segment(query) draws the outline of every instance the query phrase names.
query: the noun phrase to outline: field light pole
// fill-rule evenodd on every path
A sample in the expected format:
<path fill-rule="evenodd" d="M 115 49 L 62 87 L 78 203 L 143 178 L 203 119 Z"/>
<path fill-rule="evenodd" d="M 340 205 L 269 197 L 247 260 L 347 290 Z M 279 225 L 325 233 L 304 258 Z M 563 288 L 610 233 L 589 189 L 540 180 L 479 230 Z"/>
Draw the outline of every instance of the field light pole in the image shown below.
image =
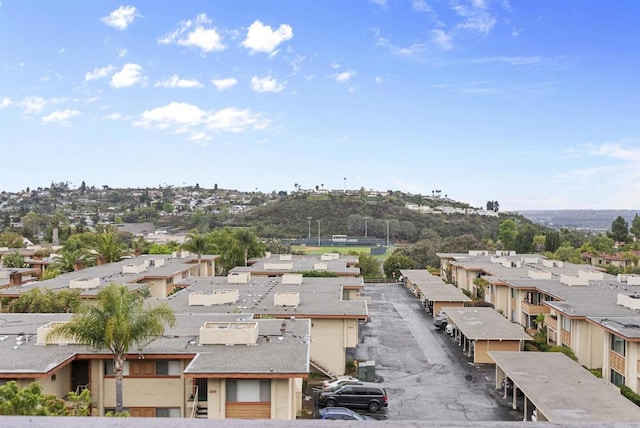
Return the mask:
<path fill-rule="evenodd" d="M 318 224 L 318 246 L 320 246 L 320 226 L 321 220 L 316 220 Z"/>
<path fill-rule="evenodd" d="M 389 220 L 386 220 L 387 236 L 387 247 L 389 247 Z"/>
<path fill-rule="evenodd" d="M 364 220 L 364 235 L 366 239 L 367 236 L 367 219 L 368 219 L 365 215 Z"/>
<path fill-rule="evenodd" d="M 311 239 L 311 221 L 312 217 L 310 215 L 308 218 L 307 216 L 308 224 L 308 239 Z"/>

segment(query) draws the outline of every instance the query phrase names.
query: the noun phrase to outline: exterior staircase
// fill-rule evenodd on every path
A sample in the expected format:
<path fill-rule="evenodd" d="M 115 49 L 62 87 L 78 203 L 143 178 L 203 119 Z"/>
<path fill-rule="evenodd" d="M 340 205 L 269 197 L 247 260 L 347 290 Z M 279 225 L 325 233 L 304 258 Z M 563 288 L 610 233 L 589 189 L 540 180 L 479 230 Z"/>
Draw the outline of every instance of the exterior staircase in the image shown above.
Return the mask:
<path fill-rule="evenodd" d="M 331 379 L 334 379 L 336 376 L 336 374 L 330 370 L 326 368 L 316 361 L 312 359 L 309 360 L 311 366 L 312 366 L 317 370 Z"/>

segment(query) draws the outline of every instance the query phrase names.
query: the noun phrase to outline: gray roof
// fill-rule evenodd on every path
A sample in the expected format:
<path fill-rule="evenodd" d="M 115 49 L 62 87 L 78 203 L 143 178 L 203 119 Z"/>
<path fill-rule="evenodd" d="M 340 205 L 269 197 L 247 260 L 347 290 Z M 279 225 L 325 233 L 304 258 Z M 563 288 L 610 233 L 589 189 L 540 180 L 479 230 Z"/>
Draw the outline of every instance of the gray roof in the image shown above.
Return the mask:
<path fill-rule="evenodd" d="M 316 318 L 348 317 L 364 319 L 368 318 L 368 308 L 366 300 L 343 300 L 343 286 L 349 285 L 356 286 L 363 283 L 360 278 L 325 278 L 305 277 L 302 284 L 282 285 L 282 278 L 252 277 L 248 284 L 229 284 L 226 277 L 190 277 L 186 281 L 189 286 L 168 297 L 168 299 L 148 299 L 148 301 L 165 301 L 173 308 L 176 313 L 220 313 L 249 312 L 262 315 L 283 316 L 302 316 Z M 189 294 L 196 292 L 211 293 L 215 290 L 236 290 L 240 291 L 237 303 L 208 306 L 189 306 Z M 274 296 L 276 292 L 299 292 L 300 302 L 297 307 L 274 306 Z"/>
<path fill-rule="evenodd" d="M 472 300 L 467 296 L 458 288 L 452 285 L 443 283 L 438 284 L 428 283 L 415 283 L 416 286 L 427 300 L 434 302 L 467 302 Z"/>
<path fill-rule="evenodd" d="M 443 280 L 438 276 L 432 274 L 425 269 L 401 269 L 400 272 L 406 279 L 412 283 L 429 283 L 442 284 Z"/>
<path fill-rule="evenodd" d="M 488 351 L 496 363 L 539 411 L 552 423 L 576 423 L 580 422 L 597 423 L 631 422 L 638 423 L 640 419 L 640 408 L 621 395 L 619 389 L 611 383 L 592 374 L 560 352 L 508 352 Z"/>
<path fill-rule="evenodd" d="M 184 355 L 187 359 L 194 355 L 198 356 L 185 372 L 218 374 L 251 373 L 271 374 L 276 373 L 308 373 L 309 369 L 308 365 L 310 348 L 310 319 L 285 320 L 279 319 L 264 319 L 254 320 L 258 323 L 258 341 L 251 345 L 199 345 L 199 328 L 206 322 L 228 322 L 252 320 L 253 314 L 195 314 L 177 315 L 177 322 L 175 326 L 166 329 L 163 335 L 155 338 L 140 350 L 130 350 L 130 353 Z M 24 374 L 36 376 L 48 373 L 78 354 L 103 354 L 107 359 L 111 354 L 107 351 L 98 352 L 85 345 L 36 345 L 37 328 L 53 321 L 64 321 L 70 318 L 72 314 L 3 314 L 0 320 L 0 377 L 12 377 L 18 374 Z M 17 346 L 16 337 L 23 336 L 22 344 Z"/>
<path fill-rule="evenodd" d="M 492 308 L 488 307 L 470 307 L 466 308 L 452 307 L 443 307 L 446 313 L 450 322 L 454 323 L 461 332 L 468 338 L 472 340 L 530 340 L 533 338 L 526 334 L 521 326 L 506 319 Z"/>
<path fill-rule="evenodd" d="M 340 255 L 338 258 L 330 260 L 321 260 L 322 255 L 292 255 L 290 260 L 280 260 L 280 255 L 274 254 L 269 257 L 260 258 L 251 260 L 254 262 L 251 266 L 241 266 L 231 269 L 229 273 L 238 272 L 250 272 L 263 275 L 273 274 L 292 273 L 306 271 L 314 271 L 314 264 L 319 263 L 327 263 L 326 271 L 335 273 L 339 276 L 360 276 L 360 268 L 351 266 L 357 266 L 359 260 L 357 256 L 350 256 Z M 266 264 L 270 263 L 274 264 L 283 263 L 292 263 L 292 269 L 266 269 Z"/>
<path fill-rule="evenodd" d="M 169 255 L 143 255 L 136 257 L 122 260 L 118 262 L 109 263 L 59 275 L 52 279 L 29 283 L 23 285 L 0 290 L 0 296 L 22 294 L 34 288 L 43 288 L 55 290 L 67 289 L 71 280 L 75 280 L 83 278 L 100 278 L 100 286 L 92 289 L 83 289 L 81 295 L 85 297 L 95 296 L 103 286 L 113 283 L 125 285 L 132 291 L 146 286 L 136 282 L 150 276 L 170 276 L 194 267 L 188 262 L 196 259 L 195 254 L 182 258 L 173 257 Z M 162 258 L 166 265 L 155 267 L 147 267 L 144 272 L 123 274 L 123 266 L 133 264 L 137 265 L 142 264 L 147 260 L 157 260 Z M 211 259 L 218 256 L 207 256 Z"/>

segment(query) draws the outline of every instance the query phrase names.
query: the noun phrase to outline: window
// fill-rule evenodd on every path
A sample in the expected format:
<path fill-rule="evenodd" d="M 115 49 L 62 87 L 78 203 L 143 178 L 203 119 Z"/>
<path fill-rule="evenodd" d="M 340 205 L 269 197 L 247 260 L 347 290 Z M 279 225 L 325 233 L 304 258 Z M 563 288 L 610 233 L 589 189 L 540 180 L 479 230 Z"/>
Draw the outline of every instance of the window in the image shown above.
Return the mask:
<path fill-rule="evenodd" d="M 181 364 L 179 360 L 133 360 L 124 362 L 123 376 L 179 376 L 181 372 Z M 104 376 L 112 376 L 115 374 L 113 368 L 113 361 L 104 361 Z"/>
<path fill-rule="evenodd" d="M 611 334 L 611 350 L 622 356 L 625 356 L 626 347 L 625 346 L 626 343 L 624 339 L 615 335 Z"/>
<path fill-rule="evenodd" d="M 113 360 L 107 360 L 109 361 L 104 361 L 104 375 L 107 376 L 114 376 L 115 374 L 114 369 Z M 129 361 L 125 361 L 124 363 L 123 370 L 123 376 L 125 376 L 129 375 Z"/>
<path fill-rule="evenodd" d="M 157 408 L 155 409 L 156 417 L 180 417 L 180 408 Z"/>
<path fill-rule="evenodd" d="M 512 288 L 510 289 L 511 293 L 511 298 L 515 299 L 517 294 L 517 292 L 515 288 Z"/>
<path fill-rule="evenodd" d="M 270 402 L 271 384 L 271 380 L 226 380 L 226 402 Z"/>
<path fill-rule="evenodd" d="M 571 331 L 571 319 L 565 316 L 562 316 L 562 329 L 569 332 Z"/>
<path fill-rule="evenodd" d="M 625 383 L 625 378 L 624 376 L 613 369 L 611 369 L 610 372 L 610 380 L 613 384 L 618 385 L 624 385 Z"/>

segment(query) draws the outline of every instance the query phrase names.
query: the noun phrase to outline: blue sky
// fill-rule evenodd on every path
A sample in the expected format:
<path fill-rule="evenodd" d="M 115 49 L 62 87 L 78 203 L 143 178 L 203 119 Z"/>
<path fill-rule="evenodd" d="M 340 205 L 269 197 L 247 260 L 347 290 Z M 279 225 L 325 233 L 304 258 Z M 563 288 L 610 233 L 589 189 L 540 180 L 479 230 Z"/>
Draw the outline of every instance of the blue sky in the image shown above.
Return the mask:
<path fill-rule="evenodd" d="M 0 0 L 0 191 L 49 186 L 52 181 L 115 187 L 190 185 L 264 191 L 292 191 L 296 182 L 304 188 L 353 189 L 397 190 L 428 195 L 436 189 L 454 199 L 483 207 L 487 200 L 499 200 L 502 210 L 535 209 L 640 209 L 640 1 L 382 0 L 129 1 L 55 1 Z"/>

